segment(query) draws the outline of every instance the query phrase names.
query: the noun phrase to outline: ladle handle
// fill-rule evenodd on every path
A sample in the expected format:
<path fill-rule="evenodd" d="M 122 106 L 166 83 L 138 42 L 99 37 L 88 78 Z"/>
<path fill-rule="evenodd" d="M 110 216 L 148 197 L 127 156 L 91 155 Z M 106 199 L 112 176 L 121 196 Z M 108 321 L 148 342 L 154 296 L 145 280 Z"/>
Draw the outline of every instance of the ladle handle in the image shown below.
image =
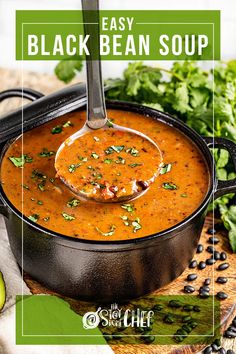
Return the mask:
<path fill-rule="evenodd" d="M 100 55 L 99 32 L 99 4 L 98 0 L 82 0 L 83 19 L 84 25 L 84 32 L 85 36 L 89 35 L 88 43 L 87 47 L 90 55 L 86 55 L 87 86 L 87 95 L 88 99 L 87 110 L 87 125 L 92 129 L 98 129 L 102 127 L 106 124 L 107 120 L 105 101 L 103 88 Z"/>

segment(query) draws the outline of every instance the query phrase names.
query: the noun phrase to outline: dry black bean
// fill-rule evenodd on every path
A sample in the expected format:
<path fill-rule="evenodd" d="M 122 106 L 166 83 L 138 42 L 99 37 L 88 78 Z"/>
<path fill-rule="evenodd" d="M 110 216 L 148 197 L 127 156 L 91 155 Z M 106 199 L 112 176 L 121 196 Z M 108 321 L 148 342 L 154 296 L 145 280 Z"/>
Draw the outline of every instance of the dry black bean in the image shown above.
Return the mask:
<path fill-rule="evenodd" d="M 197 322 L 192 320 L 193 321 L 189 321 L 188 324 L 193 330 L 196 326 L 197 328 L 198 323 Z"/>
<path fill-rule="evenodd" d="M 192 293 L 196 290 L 195 289 L 193 286 L 187 285 L 188 286 L 184 286 L 184 292 L 187 293 Z"/>
<path fill-rule="evenodd" d="M 214 258 L 216 260 L 220 260 L 220 253 L 218 251 L 214 251 L 214 252 L 211 257 L 212 258 Z"/>
<path fill-rule="evenodd" d="M 209 265 L 213 265 L 216 261 L 214 258 L 210 258 L 206 260 L 206 264 Z"/>
<path fill-rule="evenodd" d="M 169 306 L 173 308 L 178 308 L 182 307 L 182 303 L 181 305 L 180 301 L 176 300 L 170 300 L 169 302 Z"/>
<path fill-rule="evenodd" d="M 228 338 L 236 338 L 236 333 L 232 331 L 226 330 L 224 334 L 225 337 Z"/>
<path fill-rule="evenodd" d="M 222 260 L 222 261 L 227 259 L 227 254 L 225 252 L 221 252 L 220 255 L 220 260 Z"/>
<path fill-rule="evenodd" d="M 233 350 L 229 349 L 228 351 L 227 349 L 227 354 L 235 354 L 235 352 Z"/>
<path fill-rule="evenodd" d="M 192 311 L 194 306 L 192 305 L 184 305 L 183 308 L 183 310 L 188 312 Z"/>
<path fill-rule="evenodd" d="M 221 271 L 225 270 L 229 267 L 229 263 L 222 263 L 218 266 L 217 270 Z"/>
<path fill-rule="evenodd" d="M 204 286 L 205 285 L 207 286 L 211 284 L 211 279 L 210 278 L 206 278 L 204 282 Z"/>
<path fill-rule="evenodd" d="M 198 264 L 196 260 L 192 260 L 189 265 L 189 268 L 196 268 Z"/>
<path fill-rule="evenodd" d="M 221 344 L 220 338 L 218 338 L 214 340 L 214 344 L 216 344 L 219 348 Z"/>
<path fill-rule="evenodd" d="M 108 341 L 112 340 L 112 335 L 108 333 L 104 332 L 103 335 L 104 337 L 105 335 L 105 339 Z"/>
<path fill-rule="evenodd" d="M 184 339 L 185 338 L 179 335 L 174 335 L 173 339 L 178 343 L 182 342 Z"/>
<path fill-rule="evenodd" d="M 236 326 L 236 317 L 235 317 L 232 322 L 232 324 L 235 328 Z"/>
<path fill-rule="evenodd" d="M 212 352 L 212 348 L 213 347 L 209 346 L 208 347 L 207 346 L 203 352 L 205 354 L 211 354 Z"/>
<path fill-rule="evenodd" d="M 192 330 L 190 326 L 186 325 L 184 325 L 183 324 L 182 329 L 189 334 Z"/>
<path fill-rule="evenodd" d="M 192 281 L 196 280 L 198 276 L 196 275 L 198 274 L 189 274 L 187 277 L 187 281 Z"/>
<path fill-rule="evenodd" d="M 222 347 L 221 347 L 218 352 L 220 354 L 226 354 L 226 350 Z"/>
<path fill-rule="evenodd" d="M 226 293 L 222 292 L 218 292 L 216 295 L 218 299 L 223 300 L 224 300 L 229 297 L 228 296 Z"/>
<path fill-rule="evenodd" d="M 215 248 L 212 246 L 208 246 L 206 250 L 207 252 L 213 254 L 215 252 Z"/>
<path fill-rule="evenodd" d="M 201 286 L 199 290 L 202 291 L 210 292 L 210 290 L 209 286 L 202 286 L 202 288 Z"/>
<path fill-rule="evenodd" d="M 218 351 L 218 347 L 217 344 L 213 343 L 211 345 L 213 352 L 217 352 Z"/>
<path fill-rule="evenodd" d="M 164 322 L 170 324 L 174 323 L 174 319 L 173 316 L 169 315 L 166 315 L 164 318 Z"/>
<path fill-rule="evenodd" d="M 206 263 L 202 261 L 200 262 L 199 263 L 198 267 L 201 271 L 202 270 L 206 268 Z"/>
<path fill-rule="evenodd" d="M 216 237 L 209 237 L 208 242 L 211 244 L 218 244 L 219 243 L 219 239 Z"/>
<path fill-rule="evenodd" d="M 209 296 L 209 292 L 202 290 L 201 290 L 199 294 L 200 298 L 208 298 Z"/>
<path fill-rule="evenodd" d="M 121 339 L 123 335 L 122 334 L 118 332 L 114 332 L 112 335 L 112 338 L 116 340 Z"/>
<path fill-rule="evenodd" d="M 228 279 L 227 277 L 218 277 L 216 281 L 218 283 L 223 284 L 227 283 Z"/>
<path fill-rule="evenodd" d="M 192 320 L 192 317 L 190 316 L 184 316 L 182 319 L 183 324 L 184 323 L 188 322 Z"/>
<path fill-rule="evenodd" d="M 214 235 L 216 232 L 217 231 L 213 228 L 208 228 L 207 233 L 207 234 Z"/>
<path fill-rule="evenodd" d="M 236 327 L 232 326 L 229 326 L 227 330 L 231 331 L 236 332 Z"/>
<path fill-rule="evenodd" d="M 146 344 L 149 344 L 154 342 L 155 340 L 155 336 L 151 335 L 147 335 L 149 336 L 144 336 L 144 338 L 143 339 Z"/>
<path fill-rule="evenodd" d="M 200 253 L 203 252 L 204 248 L 202 244 L 198 244 L 196 253 Z"/>
<path fill-rule="evenodd" d="M 195 312 L 200 312 L 201 310 L 199 306 L 197 305 L 195 305 L 193 309 Z"/>

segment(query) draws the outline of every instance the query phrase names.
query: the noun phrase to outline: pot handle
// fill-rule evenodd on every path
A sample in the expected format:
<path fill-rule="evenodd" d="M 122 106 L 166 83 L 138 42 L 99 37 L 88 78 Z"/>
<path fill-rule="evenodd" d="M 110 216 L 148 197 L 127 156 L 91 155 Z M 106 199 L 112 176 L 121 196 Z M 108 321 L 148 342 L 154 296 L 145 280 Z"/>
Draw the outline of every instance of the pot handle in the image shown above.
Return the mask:
<path fill-rule="evenodd" d="M 7 90 L 1 92 L 0 95 L 0 102 L 4 100 L 5 99 L 15 97 L 22 97 L 26 99 L 28 99 L 32 101 L 36 101 L 35 100 L 44 96 L 43 94 L 35 90 L 28 88 L 15 88 Z"/>
<path fill-rule="evenodd" d="M 1 92 L 0 95 L 0 102 L 1 102 L 5 99 L 16 97 L 22 97 L 31 101 L 35 101 L 35 100 L 44 96 L 43 94 L 35 90 L 27 88 L 12 88 L 14 89 L 9 89 Z M 8 215 L 8 211 L 6 206 L 0 198 L 0 214 L 4 215 L 6 218 Z M 0 146 L 0 151 L 2 147 L 3 146 Z"/>
<path fill-rule="evenodd" d="M 228 139 L 215 137 L 214 139 L 211 137 L 203 137 L 204 140 L 209 148 L 222 148 L 228 151 L 232 159 L 235 171 L 236 173 L 236 144 L 232 141 Z M 223 180 L 218 180 L 214 195 L 216 199 L 217 198 L 225 194 L 236 192 L 236 178 L 233 178 L 235 179 L 225 181 Z"/>

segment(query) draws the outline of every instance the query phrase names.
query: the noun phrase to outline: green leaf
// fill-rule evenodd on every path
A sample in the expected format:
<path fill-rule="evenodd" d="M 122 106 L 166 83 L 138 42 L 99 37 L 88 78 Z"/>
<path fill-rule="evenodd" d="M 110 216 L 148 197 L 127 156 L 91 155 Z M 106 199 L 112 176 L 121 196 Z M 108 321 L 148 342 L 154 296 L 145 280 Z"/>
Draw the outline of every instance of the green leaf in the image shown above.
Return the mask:
<path fill-rule="evenodd" d="M 162 175 L 168 173 L 166 172 L 170 172 L 172 168 L 172 164 L 168 163 L 170 164 L 164 164 L 160 170 L 160 174 Z"/>
<path fill-rule="evenodd" d="M 166 182 L 162 184 L 162 187 L 167 190 L 175 190 L 179 188 L 175 185 L 177 184 L 172 183 L 168 183 Z"/>
<path fill-rule="evenodd" d="M 76 207 L 80 204 L 80 200 L 76 199 L 77 198 L 74 198 L 70 199 L 67 203 L 67 207 L 72 208 Z"/>
<path fill-rule="evenodd" d="M 31 221 L 32 221 L 36 223 L 37 222 L 39 218 L 39 214 L 33 214 L 28 217 Z"/>
<path fill-rule="evenodd" d="M 29 155 L 25 154 L 18 157 L 9 157 L 9 160 L 15 165 L 13 166 L 19 167 L 23 167 L 25 163 L 29 163 L 33 162 L 33 160 Z"/>
<path fill-rule="evenodd" d="M 50 157 L 54 155 L 55 155 L 55 151 L 50 151 L 46 148 L 42 148 L 44 149 L 39 153 L 39 156 L 44 157 Z"/>
<path fill-rule="evenodd" d="M 59 62 L 55 68 L 55 73 L 58 79 L 66 83 L 68 83 L 75 77 L 76 73 L 81 71 L 83 67 L 82 58 L 83 57 L 76 57 L 76 60 L 63 60 Z"/>
<path fill-rule="evenodd" d="M 51 131 L 52 134 L 58 134 L 62 132 L 62 126 L 60 125 L 53 127 Z"/>
<path fill-rule="evenodd" d="M 173 105 L 174 109 L 175 109 L 181 113 L 185 113 L 192 110 L 192 109 L 189 104 L 189 94 L 188 90 L 187 85 L 184 81 L 183 83 L 178 84 L 175 93 Z"/>
<path fill-rule="evenodd" d="M 228 208 L 224 205 L 220 205 L 220 211 L 222 219 L 224 223 L 224 225 L 229 232 L 229 239 L 231 247 L 234 253 L 235 251 L 236 253 L 236 205 L 233 205 Z"/>
<path fill-rule="evenodd" d="M 133 204 L 124 204 L 120 206 L 122 207 L 121 208 L 125 209 L 126 211 L 131 213 L 135 211 L 135 208 Z"/>
<path fill-rule="evenodd" d="M 62 212 L 62 214 L 63 218 L 67 221 L 71 221 L 75 220 L 75 217 L 72 215 L 68 214 L 64 212 Z"/>

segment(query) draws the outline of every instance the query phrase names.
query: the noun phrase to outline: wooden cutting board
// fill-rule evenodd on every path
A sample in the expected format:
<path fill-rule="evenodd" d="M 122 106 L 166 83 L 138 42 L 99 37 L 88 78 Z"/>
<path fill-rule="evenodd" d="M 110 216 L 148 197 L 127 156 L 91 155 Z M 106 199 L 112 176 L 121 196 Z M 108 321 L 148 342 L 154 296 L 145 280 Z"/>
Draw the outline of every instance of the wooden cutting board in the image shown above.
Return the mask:
<path fill-rule="evenodd" d="M 198 279 L 191 283 L 197 290 L 202 285 L 205 278 L 209 277 L 213 278 L 213 269 L 215 269 L 215 278 L 219 275 L 228 277 L 228 283 L 223 285 L 218 284 L 212 281 L 210 286 L 211 290 L 211 294 L 215 294 L 219 291 L 225 291 L 229 296 L 227 299 L 221 302 L 221 328 L 222 332 L 226 329 L 236 314 L 236 258 L 230 250 L 227 237 L 226 232 L 218 232 L 217 237 L 221 239 L 219 244 L 214 247 L 218 250 L 227 252 L 230 268 L 222 272 L 216 271 L 216 268 L 219 262 L 212 266 L 207 266 L 204 270 L 186 269 L 180 277 L 170 284 L 155 293 L 159 295 L 170 295 L 183 294 L 183 288 L 187 283 L 186 278 L 189 273 L 198 273 Z M 57 90 L 65 85 L 58 81 L 55 76 L 51 75 L 28 72 L 24 72 L 23 77 L 20 71 L 9 70 L 0 68 L 1 81 L 0 84 L 0 91 L 14 87 L 24 86 L 33 88 L 46 94 Z M 203 347 L 199 346 L 186 346 L 182 345 L 165 346 L 143 345 L 112 345 L 113 351 L 117 354 L 172 354 L 176 353 L 181 354 L 196 353 Z M 43 286 L 26 274 L 24 274 L 24 279 L 31 290 L 33 294 L 53 294 L 53 292 Z M 10 99 L 1 103 L 0 108 L 0 115 L 5 112 L 21 105 L 21 99 Z M 209 236 L 206 232 L 207 228 L 212 226 L 212 217 L 207 217 L 200 241 L 204 246 L 205 250 L 208 245 L 207 240 Z M 87 306 L 86 303 L 71 299 L 67 299 L 78 312 Z M 224 339 L 223 345 L 228 349 L 236 349 L 236 340 L 230 340 L 228 341 Z M 198 261 L 205 260 L 211 256 L 205 251 L 195 255 L 194 259 Z M 214 293 L 213 290 L 213 282 L 214 284 Z"/>

